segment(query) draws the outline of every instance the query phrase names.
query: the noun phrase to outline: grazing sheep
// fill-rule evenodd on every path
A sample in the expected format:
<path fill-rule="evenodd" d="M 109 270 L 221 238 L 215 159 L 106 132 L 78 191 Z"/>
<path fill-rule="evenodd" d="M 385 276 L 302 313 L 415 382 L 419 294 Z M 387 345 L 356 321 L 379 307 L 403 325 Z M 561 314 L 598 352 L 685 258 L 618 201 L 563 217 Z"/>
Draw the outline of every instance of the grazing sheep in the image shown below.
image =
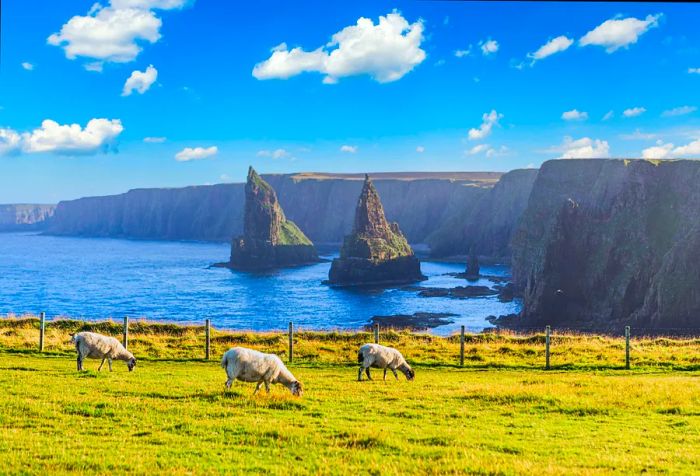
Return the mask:
<path fill-rule="evenodd" d="M 398 350 L 377 344 L 365 344 L 359 349 L 358 356 L 358 362 L 361 364 L 358 372 L 358 381 L 362 381 L 362 372 L 365 371 L 368 379 L 372 380 L 370 373 L 370 367 L 384 369 L 384 379 L 386 381 L 387 369 L 391 370 L 398 381 L 397 369 L 403 373 L 409 381 L 414 379 L 415 373 Z"/>
<path fill-rule="evenodd" d="M 279 383 L 285 386 L 296 396 L 302 396 L 303 392 L 302 384 L 292 374 L 286 367 L 279 357 L 273 354 L 267 354 L 241 347 L 233 347 L 223 355 L 221 365 L 226 371 L 228 378 L 225 384 L 226 388 L 230 388 L 235 379 L 246 382 L 258 382 L 253 395 L 255 395 L 264 383 L 267 392 L 270 393 L 270 383 Z"/>
<path fill-rule="evenodd" d="M 112 371 L 112 360 L 121 360 L 126 361 L 129 371 L 133 370 L 136 364 L 136 360 L 132 353 L 126 350 L 120 342 L 115 338 L 91 332 L 81 332 L 76 334 L 72 335 L 71 342 L 75 344 L 76 350 L 78 355 L 77 360 L 77 367 L 78 371 L 83 371 L 83 360 L 88 357 L 93 358 L 101 358 L 102 361 L 98 369 L 99 372 L 107 359 L 110 372 Z"/>

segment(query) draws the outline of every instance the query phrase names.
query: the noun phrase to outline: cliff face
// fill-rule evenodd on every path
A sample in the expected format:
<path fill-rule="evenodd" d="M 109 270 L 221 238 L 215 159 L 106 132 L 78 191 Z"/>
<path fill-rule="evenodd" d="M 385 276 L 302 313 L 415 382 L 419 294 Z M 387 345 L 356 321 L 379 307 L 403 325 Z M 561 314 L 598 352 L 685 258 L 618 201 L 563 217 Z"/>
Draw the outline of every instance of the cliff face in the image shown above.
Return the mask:
<path fill-rule="evenodd" d="M 0 205 L 0 231 L 9 231 L 38 230 L 42 229 L 47 225 L 47 221 L 53 216 L 56 206 L 43 204 L 7 204 L 5 205 Z"/>
<path fill-rule="evenodd" d="M 667 327 L 700 327 L 700 269 L 697 265 L 700 253 L 700 161 L 593 160 L 551 160 L 543 165 L 536 180 L 525 212 L 513 242 L 513 275 L 516 286 L 524 295 L 524 308 L 517 325 L 563 325 L 619 328 L 623 325 L 658 328 Z"/>
<path fill-rule="evenodd" d="M 227 241 L 243 232 L 244 184 L 222 184 L 172 189 L 136 189 L 120 195 L 87 198 L 60 202 L 47 233 L 61 235 L 125 237 L 130 238 L 219 241 Z M 460 208 L 475 203 L 492 188 L 502 174 L 496 173 L 407 173 L 403 174 L 376 174 L 375 185 L 382 197 L 387 217 L 399 223 L 409 242 L 422 243 L 432 231 Z M 309 238 L 318 243 L 340 243 L 352 228 L 354 207 L 363 185 L 363 175 L 295 174 L 291 175 L 261 175 L 276 190 L 278 199 L 288 218 L 294 221 Z"/>
<path fill-rule="evenodd" d="M 432 256 L 441 256 L 464 255 L 471 249 L 476 255 L 495 259 L 508 259 L 511 255 L 511 240 L 526 206 L 534 182 L 538 172 L 535 168 L 510 171 L 503 175 L 493 188 L 487 190 L 476 200 L 465 200 L 463 204 L 433 232 L 428 236 L 426 241 L 430 246 Z"/>
<path fill-rule="evenodd" d="M 423 278 L 420 269 L 420 263 L 396 223 L 390 223 L 386 220 L 380 197 L 367 175 L 356 208 L 352 233 L 345 238 L 340 254 L 340 258 L 334 259 L 329 274 L 329 281 L 332 284 L 353 285 L 413 282 Z"/>
<path fill-rule="evenodd" d="M 318 256 L 312 243 L 294 223 L 286 218 L 278 202 L 274 189 L 250 167 L 245 190 L 244 235 L 232 240 L 230 266 L 234 268 L 247 269 L 265 269 L 305 264 L 318 261 Z"/>

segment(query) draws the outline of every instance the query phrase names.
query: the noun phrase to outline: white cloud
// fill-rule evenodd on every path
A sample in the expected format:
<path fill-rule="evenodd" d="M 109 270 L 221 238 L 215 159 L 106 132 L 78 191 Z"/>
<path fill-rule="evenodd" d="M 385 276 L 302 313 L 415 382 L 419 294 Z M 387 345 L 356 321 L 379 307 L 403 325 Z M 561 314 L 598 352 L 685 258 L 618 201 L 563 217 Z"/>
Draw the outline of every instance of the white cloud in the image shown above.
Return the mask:
<path fill-rule="evenodd" d="M 467 49 L 457 50 L 453 54 L 458 58 L 466 57 L 471 55 L 472 48 L 471 44 Z"/>
<path fill-rule="evenodd" d="M 658 21 L 662 14 L 649 15 L 643 20 L 632 17 L 622 19 L 618 18 L 608 20 L 587 33 L 578 41 L 581 46 L 595 45 L 605 47 L 607 53 L 612 53 L 621 48 L 627 48 L 629 45 L 634 44 L 638 41 L 639 37 L 650 29 L 658 26 Z"/>
<path fill-rule="evenodd" d="M 339 150 L 342 152 L 347 153 L 351 153 L 353 154 L 357 152 L 358 150 L 358 146 L 350 145 L 342 145 Z"/>
<path fill-rule="evenodd" d="M 52 152 L 57 154 L 72 155 L 92 154 L 102 150 L 106 150 L 123 130 L 121 120 L 91 119 L 83 129 L 79 124 L 61 125 L 50 119 L 42 121 L 41 127 L 37 128 L 30 132 L 19 133 L 11 129 L 0 129 L 0 153 L 4 154 L 13 152 L 36 153 Z"/>
<path fill-rule="evenodd" d="M 137 70 L 133 71 L 125 83 L 122 92 L 122 96 L 130 96 L 135 89 L 140 94 L 145 93 L 156 80 L 158 75 L 157 69 L 150 64 L 143 73 Z"/>
<path fill-rule="evenodd" d="M 34 65 L 32 63 L 26 62 L 22 62 L 24 63 L 21 63 L 22 68 L 28 71 L 32 71 L 34 69 Z"/>
<path fill-rule="evenodd" d="M 91 71 L 99 71 L 103 62 L 123 63 L 133 61 L 142 50 L 141 44 L 154 43 L 161 39 L 160 30 L 163 23 L 153 10 L 158 9 L 165 10 L 184 7 L 188 2 L 184 0 L 112 0 L 110 5 L 106 6 L 96 2 L 85 16 L 75 15 L 62 26 L 60 31 L 49 36 L 47 42 L 52 45 L 62 47 L 67 58 L 72 60 L 78 57 L 90 58 L 96 60 L 85 65 Z"/>
<path fill-rule="evenodd" d="M 232 180 L 230 176 L 227 174 L 221 174 L 219 178 L 221 181 L 225 182 L 229 182 Z"/>
<path fill-rule="evenodd" d="M 419 153 L 423 153 L 425 151 L 425 147 L 423 146 L 417 146 L 416 148 L 416 152 Z"/>
<path fill-rule="evenodd" d="M 605 121 L 606 121 L 614 117 L 614 111 L 610 110 L 603 116 L 602 120 Z"/>
<path fill-rule="evenodd" d="M 533 53 L 528 54 L 528 57 L 532 59 L 534 64 L 534 62 L 545 58 L 552 55 L 566 50 L 573 44 L 574 40 L 562 35 L 550 40 Z"/>
<path fill-rule="evenodd" d="M 466 151 L 466 154 L 473 155 L 484 154 L 486 158 L 491 158 L 499 156 L 506 155 L 509 151 L 508 147 L 504 146 L 497 148 L 492 147 L 488 144 L 479 144 Z"/>
<path fill-rule="evenodd" d="M 274 150 L 266 150 L 268 149 L 258 151 L 256 155 L 259 157 L 267 157 L 275 159 L 280 159 L 289 157 L 292 155 L 288 151 L 282 148 L 279 148 Z"/>
<path fill-rule="evenodd" d="M 483 40 L 478 43 L 482 51 L 482 55 L 487 56 L 496 53 L 499 49 L 499 43 L 495 40 L 490 39 L 486 40 Z"/>
<path fill-rule="evenodd" d="M 167 141 L 166 137 L 145 137 L 143 140 L 144 143 L 163 143 Z"/>
<path fill-rule="evenodd" d="M 693 74 L 700 74 L 700 68 L 689 68 L 688 71 L 688 73 Z"/>
<path fill-rule="evenodd" d="M 559 152 L 560 156 L 557 158 L 566 159 L 603 158 L 610 157 L 608 142 L 603 140 L 594 140 L 588 137 L 584 137 L 580 139 L 574 140 L 571 136 L 566 136 L 563 141 L 562 145 L 550 149 L 551 152 Z"/>
<path fill-rule="evenodd" d="M 624 140 L 650 140 L 656 138 L 656 134 L 648 133 L 641 133 L 640 129 L 636 129 L 633 133 L 629 134 L 620 134 L 620 138 Z"/>
<path fill-rule="evenodd" d="M 85 69 L 85 70 L 93 72 L 102 72 L 104 67 L 104 63 L 100 61 L 96 61 L 96 62 L 87 63 L 83 65 Z"/>
<path fill-rule="evenodd" d="M 664 111 L 662 114 L 663 117 L 669 117 L 685 115 L 695 112 L 698 108 L 694 106 L 685 105 L 668 110 Z"/>
<path fill-rule="evenodd" d="M 497 113 L 496 109 L 488 113 L 484 113 L 482 116 L 483 123 L 477 128 L 473 128 L 469 130 L 468 135 L 469 140 L 479 140 L 489 136 L 494 125 L 498 124 L 498 122 L 504 115 Z"/>
<path fill-rule="evenodd" d="M 623 111 L 623 116 L 628 118 L 635 117 L 642 115 L 647 110 L 643 107 L 633 107 L 635 108 L 630 108 Z"/>
<path fill-rule="evenodd" d="M 587 120 L 588 118 L 588 113 L 579 111 L 576 109 L 572 109 L 574 110 L 567 111 L 562 114 L 561 118 L 568 121 L 572 121 Z"/>
<path fill-rule="evenodd" d="M 476 155 L 485 151 L 489 149 L 490 146 L 487 144 L 478 144 L 473 147 L 468 151 L 466 152 L 470 155 Z"/>
<path fill-rule="evenodd" d="M 642 153 L 643 158 L 648 159 L 684 158 L 700 158 L 700 140 L 694 140 L 688 144 L 676 147 L 671 143 L 663 143 L 662 141 L 658 141 L 656 145 L 643 150 Z"/>
<path fill-rule="evenodd" d="M 190 147 L 185 148 L 179 152 L 175 155 L 175 159 L 180 162 L 204 159 L 216 155 L 218 152 L 218 147 L 212 146 L 207 148 L 201 147 L 190 148 Z"/>
<path fill-rule="evenodd" d="M 362 17 L 358 19 L 356 25 L 349 26 L 334 34 L 330 42 L 312 51 L 306 51 L 299 46 L 289 50 L 285 42 L 272 49 L 272 55 L 266 60 L 255 65 L 252 72 L 253 76 L 259 80 L 272 79 L 285 79 L 306 72 L 317 72 L 325 75 L 323 84 L 333 84 L 343 77 L 366 74 L 381 83 L 395 81 L 401 78 L 426 58 L 425 51 L 420 48 L 423 38 L 424 27 L 421 19 L 411 24 L 396 10 L 387 15 L 379 17 L 379 22 L 375 25 L 373 20 Z"/>

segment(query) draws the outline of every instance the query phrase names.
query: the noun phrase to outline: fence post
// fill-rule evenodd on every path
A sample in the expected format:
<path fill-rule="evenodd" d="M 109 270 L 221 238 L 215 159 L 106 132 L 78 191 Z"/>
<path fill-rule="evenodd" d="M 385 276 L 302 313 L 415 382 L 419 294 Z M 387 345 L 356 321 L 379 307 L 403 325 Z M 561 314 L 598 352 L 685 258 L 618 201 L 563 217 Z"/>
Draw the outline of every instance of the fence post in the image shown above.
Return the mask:
<path fill-rule="evenodd" d="M 127 350 L 128 348 L 128 336 L 129 324 L 129 320 L 128 316 L 124 316 L 123 323 L 123 345 Z"/>
<path fill-rule="evenodd" d="M 550 342 L 551 326 L 547 325 L 546 328 L 546 369 L 549 370 L 550 368 Z"/>
<path fill-rule="evenodd" d="M 40 352 L 44 352 L 45 330 L 45 312 L 41 312 L 40 315 L 40 331 L 39 348 Z"/>
<path fill-rule="evenodd" d="M 625 352 L 625 367 L 628 371 L 630 368 L 630 326 L 626 326 L 625 329 L 625 339 L 626 343 Z"/>
<path fill-rule="evenodd" d="M 288 333 L 289 341 L 289 362 L 291 363 L 293 360 L 293 340 L 294 328 L 293 323 L 291 320 L 289 323 L 289 329 Z"/>
<path fill-rule="evenodd" d="M 465 326 L 463 325 L 461 326 L 460 341 L 460 366 L 464 366 L 464 354 L 465 334 Z"/>
<path fill-rule="evenodd" d="M 378 344 L 379 342 L 379 325 L 377 322 L 374 327 L 374 340 L 375 344 Z"/>
<path fill-rule="evenodd" d="M 210 336 L 211 320 L 206 318 L 205 323 L 205 356 L 206 360 L 210 360 Z"/>

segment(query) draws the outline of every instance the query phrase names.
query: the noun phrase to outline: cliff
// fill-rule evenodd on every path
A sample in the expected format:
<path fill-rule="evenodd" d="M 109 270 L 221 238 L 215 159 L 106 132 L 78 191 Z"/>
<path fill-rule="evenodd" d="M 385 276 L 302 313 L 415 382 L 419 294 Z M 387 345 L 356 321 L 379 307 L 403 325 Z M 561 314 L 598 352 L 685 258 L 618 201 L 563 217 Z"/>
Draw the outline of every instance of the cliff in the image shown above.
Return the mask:
<path fill-rule="evenodd" d="M 526 206 L 534 182 L 538 172 L 536 169 L 522 169 L 511 171 L 503 175 L 493 188 L 489 189 L 476 200 L 466 200 L 445 220 L 431 233 L 427 236 L 426 240 L 430 247 L 431 255 L 437 257 L 443 256 L 466 255 L 470 249 L 477 255 L 491 259 L 509 260 L 511 253 L 511 240 Z"/>
<path fill-rule="evenodd" d="M 286 218 L 279 204 L 274 189 L 266 182 L 250 166 L 245 189 L 244 235 L 232 240 L 230 263 L 227 264 L 232 268 L 254 270 L 294 266 L 318 261 L 318 255 L 312 243 L 294 223 Z"/>
<path fill-rule="evenodd" d="M 58 235 L 119 237 L 149 239 L 227 241 L 243 232 L 244 184 L 221 184 L 170 189 L 136 189 L 120 195 L 92 197 L 60 202 L 47 232 Z M 432 231 L 462 207 L 475 203 L 497 183 L 501 173 L 408 173 L 374 174 L 376 189 L 381 194 L 388 219 L 398 222 L 410 242 L 423 243 Z M 352 228 L 354 207 L 363 185 L 363 174 L 323 174 L 301 173 L 288 175 L 261 175 L 275 189 L 280 204 L 287 216 L 315 243 L 340 243 Z"/>
<path fill-rule="evenodd" d="M 0 204 L 0 231 L 9 231 L 38 230 L 42 229 L 47 225 L 47 221 L 53 216 L 56 205 L 40 204 Z"/>
<path fill-rule="evenodd" d="M 337 285 L 357 285 L 406 283 L 425 279 L 420 270 L 420 263 L 396 223 L 389 223 L 386 219 L 380 198 L 369 176 L 365 176 L 364 184 L 357 203 L 352 233 L 346 236 L 338 258 L 333 260 L 329 273 L 329 283 Z"/>
<path fill-rule="evenodd" d="M 524 295 L 524 309 L 513 325 L 527 326 L 544 324 L 617 329 L 629 325 L 640 328 L 700 327 L 700 270 L 697 265 L 700 253 L 700 161 L 595 160 L 558 160 L 546 162 L 537 176 L 527 207 L 513 241 L 513 275 L 516 288 Z"/>

